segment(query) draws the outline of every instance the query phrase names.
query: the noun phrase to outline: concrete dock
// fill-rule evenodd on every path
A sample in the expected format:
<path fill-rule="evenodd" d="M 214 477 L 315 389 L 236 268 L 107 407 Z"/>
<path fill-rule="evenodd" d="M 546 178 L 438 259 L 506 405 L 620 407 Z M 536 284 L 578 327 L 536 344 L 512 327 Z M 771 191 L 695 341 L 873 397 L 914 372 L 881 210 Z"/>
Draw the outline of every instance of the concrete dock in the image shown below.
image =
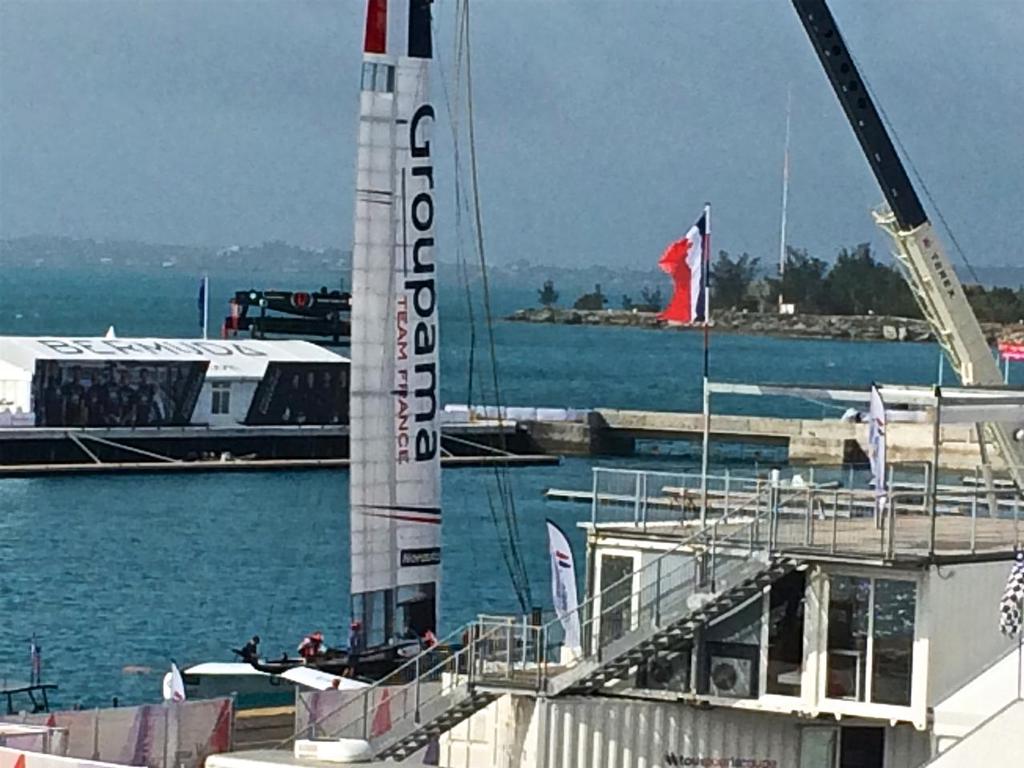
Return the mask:
<path fill-rule="evenodd" d="M 712 414 L 711 425 L 711 444 L 773 445 L 786 449 L 790 463 L 828 465 L 867 464 L 868 426 L 834 419 L 790 418 Z M 596 409 L 588 412 L 585 423 L 522 424 L 540 448 L 585 455 L 629 456 L 637 452 L 637 443 L 644 440 L 700 442 L 703 430 L 703 414 L 609 409 Z M 889 461 L 899 463 L 932 461 L 933 426 L 926 423 L 893 423 L 888 426 Z M 942 427 L 940 462 L 947 469 L 970 470 L 982 463 L 976 433 L 971 427 L 958 425 Z"/>

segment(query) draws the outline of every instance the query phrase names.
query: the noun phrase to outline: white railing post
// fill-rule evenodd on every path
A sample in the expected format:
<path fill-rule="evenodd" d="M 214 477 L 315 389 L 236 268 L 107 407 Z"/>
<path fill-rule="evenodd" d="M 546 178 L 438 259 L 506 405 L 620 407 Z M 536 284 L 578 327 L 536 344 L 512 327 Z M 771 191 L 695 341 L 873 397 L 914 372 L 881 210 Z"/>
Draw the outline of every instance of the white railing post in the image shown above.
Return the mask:
<path fill-rule="evenodd" d="M 598 500 L 598 475 L 601 470 L 598 466 L 592 469 L 592 495 L 591 524 L 596 525 L 597 508 Z"/>
<path fill-rule="evenodd" d="M 638 526 L 640 519 L 640 501 L 641 493 L 642 471 L 635 471 L 634 480 L 634 526 Z"/>
<path fill-rule="evenodd" d="M 415 660 L 414 673 L 415 684 L 414 693 L 414 722 L 418 724 L 420 721 L 420 696 L 421 692 L 420 665 L 420 656 L 418 653 Z"/>
<path fill-rule="evenodd" d="M 642 510 L 641 515 L 645 532 L 646 530 L 647 521 L 648 515 L 648 483 L 649 473 L 644 472 L 642 476 Z"/>
<path fill-rule="evenodd" d="M 724 509 L 726 514 L 728 515 L 730 511 L 730 500 L 731 482 L 730 469 L 726 466 L 724 477 Z"/>

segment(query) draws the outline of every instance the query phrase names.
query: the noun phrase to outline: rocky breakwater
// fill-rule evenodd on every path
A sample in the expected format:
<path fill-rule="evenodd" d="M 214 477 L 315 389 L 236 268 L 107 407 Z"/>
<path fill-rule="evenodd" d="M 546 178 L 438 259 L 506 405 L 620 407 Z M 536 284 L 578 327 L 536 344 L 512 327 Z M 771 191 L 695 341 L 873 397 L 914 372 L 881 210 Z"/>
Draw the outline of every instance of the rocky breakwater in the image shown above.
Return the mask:
<path fill-rule="evenodd" d="M 864 316 L 756 313 L 731 310 L 713 312 L 713 329 L 718 332 L 798 338 L 904 341 L 911 342 L 929 341 L 932 337 L 931 329 L 924 320 L 880 315 L 868 315 Z M 521 322 L 634 327 L 685 331 L 694 330 L 693 326 L 671 325 L 658 319 L 656 313 L 631 310 L 582 310 L 543 307 L 522 309 L 505 318 L 510 321 Z M 982 323 L 983 330 L 990 343 L 995 343 L 998 339 L 1022 335 L 1022 325 L 1004 326 L 997 323 Z"/>

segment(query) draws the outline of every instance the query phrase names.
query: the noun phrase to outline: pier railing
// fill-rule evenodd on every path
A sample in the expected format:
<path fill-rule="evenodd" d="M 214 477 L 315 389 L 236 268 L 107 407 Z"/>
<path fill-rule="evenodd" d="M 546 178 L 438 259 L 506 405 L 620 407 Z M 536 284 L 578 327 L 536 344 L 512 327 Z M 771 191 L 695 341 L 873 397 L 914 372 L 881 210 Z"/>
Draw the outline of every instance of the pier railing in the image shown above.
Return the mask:
<path fill-rule="evenodd" d="M 368 741 L 378 755 L 425 732 L 442 732 L 504 692 L 519 690 L 555 694 L 576 687 L 592 688 L 627 675 L 643 660 L 638 650 L 661 642 L 686 643 L 686 628 L 706 619 L 708 606 L 740 607 L 805 553 L 888 558 L 901 555 L 960 554 L 1011 548 L 1020 537 L 1018 492 L 1015 488 L 979 484 L 969 487 L 893 486 L 879 500 L 872 491 L 820 486 L 795 487 L 761 479 L 733 494 L 707 525 L 675 527 L 676 542 L 637 569 L 601 587 L 569 614 L 537 625 L 514 617 L 482 616 L 443 638 L 438 648 L 426 650 L 388 676 L 352 696 L 297 737 L 356 738 Z M 567 639 L 565 626 L 578 628 L 576 641 Z M 651 473 L 641 481 L 651 488 Z"/>
<path fill-rule="evenodd" d="M 763 497 L 737 507 L 635 571 L 608 585 L 577 607 L 571 615 L 580 627 L 580 646 L 566 649 L 563 621 L 557 618 L 536 626 L 513 617 L 483 616 L 441 639 L 439 646 L 454 646 L 450 654 L 427 650 L 370 687 L 356 692 L 334 709 L 279 746 L 288 746 L 297 738 L 351 738 L 367 740 L 378 752 L 451 712 L 488 702 L 487 692 L 512 690 L 553 691 L 562 675 L 591 668 L 633 636 L 655 632 L 764 566 L 764 560 L 752 556 L 767 543 L 769 507 Z"/>
<path fill-rule="evenodd" d="M 931 485 L 926 472 L 923 481 L 890 482 L 886 492 L 877 496 L 873 489 L 841 487 L 838 483 L 820 484 L 725 474 L 707 478 L 708 520 L 730 519 L 751 502 L 769 507 L 772 536 L 766 544 L 773 551 L 813 551 L 839 555 L 881 558 L 963 555 L 1009 551 L 1021 541 L 1024 500 L 1012 484 L 987 481 L 979 468 L 973 479 L 960 485 Z M 609 532 L 620 526 L 685 537 L 700 529 L 700 507 L 703 496 L 699 475 L 595 467 L 591 503 L 591 523 Z"/>
<path fill-rule="evenodd" d="M 649 524 L 686 521 L 699 525 L 703 496 L 701 475 L 697 473 L 657 471 L 594 467 L 591 500 L 591 522 L 595 524 L 625 523 L 645 527 Z M 726 473 L 707 476 L 707 489 L 709 505 L 708 519 L 713 520 L 716 515 L 742 505 L 758 494 L 763 481 L 751 476 L 738 476 Z"/>

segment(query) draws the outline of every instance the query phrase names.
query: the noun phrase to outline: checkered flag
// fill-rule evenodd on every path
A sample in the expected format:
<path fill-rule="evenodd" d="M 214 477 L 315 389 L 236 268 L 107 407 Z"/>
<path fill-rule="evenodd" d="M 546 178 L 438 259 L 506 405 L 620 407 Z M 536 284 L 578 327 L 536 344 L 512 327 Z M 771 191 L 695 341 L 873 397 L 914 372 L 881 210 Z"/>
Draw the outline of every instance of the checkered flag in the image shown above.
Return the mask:
<path fill-rule="evenodd" d="M 1024 606 L 1024 553 L 1018 553 L 1016 561 L 1010 572 L 1000 604 L 1000 631 L 1011 638 L 1021 634 L 1022 626 L 1022 606 Z"/>

